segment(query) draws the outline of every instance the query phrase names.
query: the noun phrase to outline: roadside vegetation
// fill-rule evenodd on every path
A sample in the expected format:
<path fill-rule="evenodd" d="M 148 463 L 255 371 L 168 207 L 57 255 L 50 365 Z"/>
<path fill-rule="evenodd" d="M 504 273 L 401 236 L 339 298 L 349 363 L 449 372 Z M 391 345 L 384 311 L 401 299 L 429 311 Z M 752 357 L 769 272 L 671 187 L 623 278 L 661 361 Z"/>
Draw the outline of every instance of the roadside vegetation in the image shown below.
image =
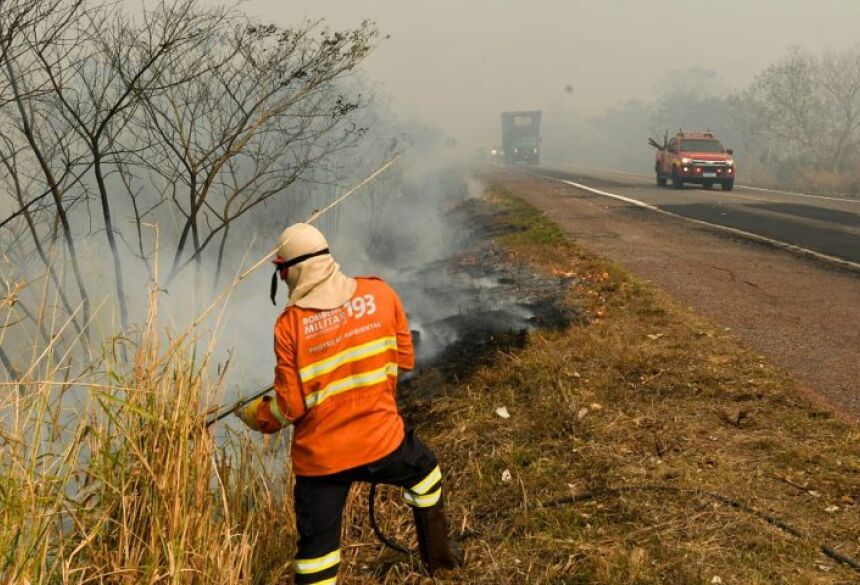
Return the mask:
<path fill-rule="evenodd" d="M 653 584 L 814 584 L 854 582 L 859 574 L 820 552 L 822 543 L 857 560 L 860 549 L 860 429 L 806 402 L 793 380 L 724 331 L 698 317 L 608 261 L 595 257 L 568 240 L 556 225 L 501 187 L 492 187 L 488 193 L 494 207 L 486 215 L 504 234 L 496 242 L 510 251 L 512 261 L 528 263 L 543 272 L 576 277 L 565 299 L 583 318 L 565 330 L 532 332 L 524 349 L 499 353 L 496 360 L 464 380 L 444 382 L 430 371 L 411 394 L 406 412 L 437 452 L 447 473 L 451 521 L 467 551 L 468 565 L 445 583 Z M 377 583 L 380 548 L 369 533 L 350 530 L 352 583 Z M 390 502 L 383 505 L 381 524 L 404 540 L 409 535 L 407 517 Z M 384 573 L 383 583 L 419 583 L 420 578 L 395 562 Z M 363 494 L 355 498 L 353 519 L 361 526 L 365 523 Z M 762 518 L 780 519 L 803 534 L 798 538 Z M 383 551 L 382 559 L 398 558 Z"/>
<path fill-rule="evenodd" d="M 192 584 L 275 583 L 288 571 L 291 547 L 291 512 L 284 502 L 288 468 L 283 449 L 244 435 L 212 435 L 202 429 L 205 412 L 220 399 L 220 383 L 207 376 L 210 351 L 196 352 L 188 332 L 163 341 L 153 287 L 151 311 L 143 328 L 131 337 L 115 339 L 97 360 L 90 375 L 69 381 L 65 368 L 40 364 L 37 355 L 32 366 L 46 371 L 43 379 L 32 379 L 26 372 L 18 384 L 3 383 L 0 424 L 0 583 L 7 585 L 94 583 L 181 583 Z M 132 357 L 133 369 L 126 374 L 117 364 L 121 347 Z M 8 312 L 11 299 L 0 300 L 0 312 Z"/>

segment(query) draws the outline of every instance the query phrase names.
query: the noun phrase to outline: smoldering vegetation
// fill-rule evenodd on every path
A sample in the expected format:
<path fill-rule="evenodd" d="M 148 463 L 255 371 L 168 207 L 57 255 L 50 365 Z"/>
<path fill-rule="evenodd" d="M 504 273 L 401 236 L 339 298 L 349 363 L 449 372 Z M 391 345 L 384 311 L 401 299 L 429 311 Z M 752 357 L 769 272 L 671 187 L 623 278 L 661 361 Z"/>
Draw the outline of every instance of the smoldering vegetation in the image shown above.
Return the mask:
<path fill-rule="evenodd" d="M 494 250 L 479 243 L 487 237 L 475 203 L 482 190 L 446 160 L 434 131 L 393 118 L 354 70 L 378 42 L 378 33 L 369 22 L 354 30 L 332 31 L 312 21 L 288 30 L 257 22 L 234 10 L 205 8 L 193 1 L 164 2 L 135 17 L 117 15 L 110 6 L 80 1 L 5 2 L 0 18 L 4 41 L 0 48 L 0 236 L 3 287 L 0 336 L 0 582 L 281 582 L 288 571 L 292 534 L 287 492 L 285 436 L 263 443 L 229 422 L 212 435 L 201 428 L 211 410 L 272 381 L 271 327 L 280 309 L 268 303 L 269 270 L 260 270 L 239 283 L 235 277 L 268 252 L 282 229 L 330 202 L 399 153 L 398 165 L 319 221 L 346 273 L 382 275 L 401 292 L 414 325 L 423 367 L 459 356 L 461 365 L 474 364 L 500 340 L 517 340 L 528 328 L 568 319 L 548 298 L 549 285 L 520 267 L 512 274 Z"/>
<path fill-rule="evenodd" d="M 527 331 L 537 328 L 563 328 L 576 317 L 559 302 L 571 279 L 565 276 L 541 276 L 526 266 L 512 261 L 492 240 L 501 234 L 491 221 L 495 210 L 484 199 L 484 187 L 466 168 L 447 165 L 439 168 L 428 168 L 401 178 L 401 188 L 379 210 L 367 205 L 365 227 L 357 233 L 355 220 L 361 213 L 347 209 L 352 229 L 335 228 L 335 253 L 354 274 L 376 274 L 388 281 L 401 295 L 408 312 L 417 350 L 417 368 L 441 368 L 461 378 L 483 363 L 483 354 L 495 354 L 500 347 L 521 344 Z"/>
<path fill-rule="evenodd" d="M 734 155 L 746 183 L 824 193 L 839 193 L 860 197 L 860 48 L 813 52 L 794 46 L 781 58 L 757 74 L 749 87 L 730 88 L 717 71 L 698 68 L 667 71 L 655 86 L 657 96 L 655 100 L 632 99 L 607 107 L 603 114 L 587 119 L 578 118 L 573 110 L 547 112 L 545 155 L 561 162 L 579 162 L 612 168 L 644 172 L 652 171 L 653 161 L 645 141 L 650 136 L 661 141 L 666 131 L 671 135 L 680 130 L 713 130 L 727 147 L 735 149 Z"/>

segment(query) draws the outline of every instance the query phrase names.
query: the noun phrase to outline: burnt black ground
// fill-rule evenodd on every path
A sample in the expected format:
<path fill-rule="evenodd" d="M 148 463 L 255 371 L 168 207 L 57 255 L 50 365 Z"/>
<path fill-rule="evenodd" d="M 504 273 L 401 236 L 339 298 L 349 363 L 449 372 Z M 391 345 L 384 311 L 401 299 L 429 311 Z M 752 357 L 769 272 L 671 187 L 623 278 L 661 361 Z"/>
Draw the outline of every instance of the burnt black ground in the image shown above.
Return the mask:
<path fill-rule="evenodd" d="M 538 274 L 530 267 L 512 260 L 504 250 L 493 243 L 493 238 L 505 234 L 511 228 L 500 228 L 493 220 L 498 211 L 492 204 L 477 198 L 468 198 L 448 207 L 447 213 L 451 222 L 462 226 L 456 252 L 447 258 L 417 269 L 409 274 L 409 282 L 392 282 L 402 294 L 416 341 L 417 372 L 436 371 L 448 380 L 460 381 L 466 378 L 477 368 L 493 363 L 501 353 L 524 347 L 530 331 L 543 328 L 553 329 L 564 328 L 582 318 L 563 302 L 566 290 L 575 280 L 569 277 Z M 429 315 L 420 305 L 410 307 L 410 299 L 432 297 L 438 306 L 448 308 L 443 312 Z M 408 380 L 401 385 L 407 396 L 412 386 Z M 427 391 L 427 384 L 422 384 L 422 391 Z"/>

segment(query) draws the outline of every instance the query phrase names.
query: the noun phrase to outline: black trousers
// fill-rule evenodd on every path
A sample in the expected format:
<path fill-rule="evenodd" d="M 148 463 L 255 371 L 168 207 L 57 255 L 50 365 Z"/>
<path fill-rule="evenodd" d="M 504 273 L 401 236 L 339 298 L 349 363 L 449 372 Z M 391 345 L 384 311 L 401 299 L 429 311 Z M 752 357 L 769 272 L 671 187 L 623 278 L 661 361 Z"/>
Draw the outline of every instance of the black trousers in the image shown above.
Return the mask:
<path fill-rule="evenodd" d="M 356 481 L 392 485 L 404 488 L 404 498 L 411 507 L 430 507 L 439 502 L 441 497 L 441 476 L 435 455 L 409 430 L 400 446 L 388 455 L 375 462 L 327 476 L 297 476 L 294 493 L 295 511 L 299 536 L 296 563 L 295 584 L 333 585 L 336 581 L 340 560 L 340 540 L 342 524 L 342 514 L 352 483 Z"/>

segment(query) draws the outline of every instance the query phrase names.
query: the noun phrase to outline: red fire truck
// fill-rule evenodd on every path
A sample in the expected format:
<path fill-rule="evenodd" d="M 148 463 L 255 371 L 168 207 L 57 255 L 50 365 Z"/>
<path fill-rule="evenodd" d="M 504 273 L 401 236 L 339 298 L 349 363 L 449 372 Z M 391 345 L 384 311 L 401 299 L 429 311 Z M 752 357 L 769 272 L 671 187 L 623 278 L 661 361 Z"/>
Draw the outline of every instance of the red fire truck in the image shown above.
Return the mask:
<path fill-rule="evenodd" d="M 665 187 L 670 179 L 674 188 L 682 188 L 686 183 L 702 185 L 706 190 L 719 183 L 724 191 L 731 191 L 734 186 L 736 169 L 731 149 L 726 149 L 712 132 L 688 132 L 680 131 L 670 139 L 667 134 L 662 145 L 649 138 L 649 143 L 657 149 L 655 167 L 657 184 Z"/>

